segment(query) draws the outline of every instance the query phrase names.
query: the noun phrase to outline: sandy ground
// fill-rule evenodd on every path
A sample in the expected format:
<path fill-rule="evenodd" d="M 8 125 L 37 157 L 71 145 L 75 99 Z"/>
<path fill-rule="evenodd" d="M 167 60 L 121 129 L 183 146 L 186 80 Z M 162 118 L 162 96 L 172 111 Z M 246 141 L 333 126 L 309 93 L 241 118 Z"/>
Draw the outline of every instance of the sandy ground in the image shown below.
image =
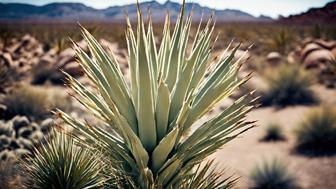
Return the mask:
<path fill-rule="evenodd" d="M 296 176 L 299 186 L 305 189 L 331 189 L 336 188 L 336 156 L 326 157 L 306 157 L 293 152 L 295 141 L 294 131 L 298 124 L 304 117 L 305 113 L 313 107 L 303 106 L 295 106 L 282 109 L 276 109 L 271 107 L 267 108 L 259 108 L 251 112 L 247 117 L 252 120 L 258 120 L 258 127 L 250 130 L 245 133 L 239 138 L 229 143 L 220 150 L 214 156 L 219 168 L 225 168 L 240 178 L 236 188 L 246 189 L 251 183 L 249 176 L 252 169 L 265 161 L 276 159 L 285 162 L 288 166 L 289 171 Z M 263 137 L 264 131 L 264 127 L 271 123 L 277 123 L 282 126 L 285 135 L 288 140 L 281 142 L 262 142 L 258 141 Z M 323 86 L 313 86 L 313 90 L 317 93 L 322 101 L 322 104 L 327 103 L 335 106 L 336 102 L 336 90 L 325 89 Z"/>

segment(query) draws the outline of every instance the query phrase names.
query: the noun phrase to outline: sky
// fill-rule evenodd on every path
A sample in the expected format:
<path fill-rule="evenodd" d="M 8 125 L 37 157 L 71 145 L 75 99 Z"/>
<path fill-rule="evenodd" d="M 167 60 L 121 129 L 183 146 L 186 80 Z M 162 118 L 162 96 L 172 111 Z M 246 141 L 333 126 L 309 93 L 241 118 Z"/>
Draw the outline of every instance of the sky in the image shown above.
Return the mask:
<path fill-rule="evenodd" d="M 186 2 L 196 2 L 204 6 L 211 7 L 209 8 L 224 9 L 228 8 L 231 9 L 238 9 L 246 12 L 251 14 L 255 16 L 260 16 L 261 14 L 269 16 L 276 18 L 280 15 L 287 16 L 291 14 L 297 14 L 305 11 L 313 7 L 321 7 L 333 0 L 186 0 Z M 42 5 L 47 4 L 53 2 L 80 2 L 88 6 L 100 9 L 116 5 L 121 5 L 130 4 L 136 2 L 136 0 L 0 0 L 0 2 L 8 3 L 11 2 L 27 3 L 37 5 Z M 156 0 L 161 3 L 167 2 L 166 0 Z M 182 2 L 182 0 L 170 0 L 176 2 Z M 139 0 L 139 2 L 144 2 L 150 0 Z"/>

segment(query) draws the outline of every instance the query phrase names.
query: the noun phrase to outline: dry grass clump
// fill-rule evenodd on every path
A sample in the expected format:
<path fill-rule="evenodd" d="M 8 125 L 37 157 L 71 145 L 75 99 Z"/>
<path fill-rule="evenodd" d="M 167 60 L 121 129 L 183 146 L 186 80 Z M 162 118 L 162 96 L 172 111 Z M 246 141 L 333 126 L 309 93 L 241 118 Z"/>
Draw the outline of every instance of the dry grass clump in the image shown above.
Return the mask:
<path fill-rule="evenodd" d="M 336 110 L 331 108 L 323 107 L 325 108 L 315 109 L 313 110 L 306 115 L 306 119 L 300 123 L 299 127 L 296 131 L 297 142 L 296 146 L 296 150 L 301 153 L 309 155 L 321 155 L 336 154 Z"/>
<path fill-rule="evenodd" d="M 308 105 L 313 104 L 318 102 L 317 98 L 313 92 L 309 87 L 313 84 L 313 80 L 310 75 L 303 70 L 296 66 L 287 65 L 283 65 L 277 69 L 270 72 L 266 74 L 266 81 L 268 85 L 268 88 L 265 92 L 261 99 L 263 105 L 265 106 L 274 105 L 282 107 L 289 105 L 297 105 L 301 104 Z"/>
<path fill-rule="evenodd" d="M 263 141 L 280 141 L 285 140 L 285 137 L 282 129 L 281 126 L 275 123 L 271 123 L 266 127 L 265 132 L 265 136 L 260 140 Z"/>
<path fill-rule="evenodd" d="M 277 160 L 272 160 L 274 161 L 263 162 L 265 163 L 261 165 L 254 168 L 251 174 L 251 178 L 254 182 L 252 187 L 249 188 L 253 189 L 293 189 L 298 188 L 295 177 L 292 174 L 288 173 L 287 168 L 283 163 Z"/>
<path fill-rule="evenodd" d="M 11 91 L 2 99 L 0 103 L 5 106 L 4 118 L 8 120 L 12 118 L 17 115 L 26 116 L 33 120 L 40 120 L 50 116 L 51 114 L 51 110 L 58 108 L 65 110 L 65 111 L 69 109 L 69 99 L 63 96 L 56 94 L 56 91 L 49 90 L 44 88 L 27 85 L 24 84 L 19 86 Z"/>
<path fill-rule="evenodd" d="M 55 66 L 49 64 L 45 64 L 41 63 L 36 66 L 32 68 L 32 79 L 31 83 L 35 85 L 39 85 L 43 84 L 48 81 L 55 85 L 63 85 L 64 83 L 64 74 L 62 74 L 60 70 Z"/>

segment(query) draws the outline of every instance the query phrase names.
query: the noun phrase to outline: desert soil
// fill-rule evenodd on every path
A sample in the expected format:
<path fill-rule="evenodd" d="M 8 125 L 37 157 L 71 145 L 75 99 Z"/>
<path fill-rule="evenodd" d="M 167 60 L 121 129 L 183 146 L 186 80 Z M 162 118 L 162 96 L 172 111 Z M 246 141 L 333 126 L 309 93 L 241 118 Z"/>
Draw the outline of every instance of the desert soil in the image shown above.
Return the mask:
<path fill-rule="evenodd" d="M 304 119 L 305 113 L 311 109 L 311 106 L 294 106 L 281 109 L 277 109 L 273 107 L 259 108 L 253 111 L 248 115 L 248 119 L 253 120 L 258 120 L 257 127 L 248 131 L 235 140 L 229 143 L 214 155 L 215 161 L 219 168 L 224 168 L 228 171 L 233 173 L 240 179 L 236 187 L 240 189 L 245 189 L 252 185 L 249 178 L 251 171 L 255 166 L 267 161 L 275 159 L 285 162 L 288 167 L 289 172 L 295 175 L 300 187 L 306 189 L 331 189 L 336 188 L 336 156 L 322 157 L 307 157 L 293 152 L 295 141 L 295 136 L 294 131 L 297 127 L 299 122 Z M 285 135 L 288 140 L 279 142 L 259 142 L 264 134 L 264 127 L 271 123 L 277 123 L 282 126 Z M 317 85 L 312 87 L 314 91 L 318 94 L 322 104 L 336 105 L 336 90 L 327 89 L 322 86 Z"/>

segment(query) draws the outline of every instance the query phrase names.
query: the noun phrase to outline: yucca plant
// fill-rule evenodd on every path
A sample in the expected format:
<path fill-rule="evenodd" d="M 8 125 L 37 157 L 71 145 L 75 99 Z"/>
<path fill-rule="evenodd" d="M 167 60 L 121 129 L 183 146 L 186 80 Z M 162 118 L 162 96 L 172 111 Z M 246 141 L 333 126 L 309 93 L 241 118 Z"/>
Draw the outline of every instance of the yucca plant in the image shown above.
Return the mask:
<path fill-rule="evenodd" d="M 246 122 L 245 115 L 253 108 L 246 94 L 220 114 L 204 123 L 199 128 L 193 128 L 194 123 L 209 112 L 219 101 L 228 97 L 240 86 L 247 81 L 250 76 L 242 78 L 238 77 L 238 72 L 241 65 L 241 59 L 234 62 L 234 55 L 239 46 L 235 47 L 228 57 L 225 51 L 217 63 L 208 64 L 211 52 L 212 36 L 214 28 L 214 23 L 211 17 L 204 28 L 200 24 L 191 47 L 188 46 L 192 18 L 190 14 L 186 19 L 183 5 L 174 29 L 171 35 L 169 14 L 166 18 L 162 41 L 157 50 L 151 19 L 146 32 L 139 6 L 137 32 L 136 36 L 127 17 L 127 35 L 129 62 L 131 77 L 130 86 L 128 86 L 126 80 L 122 74 L 115 56 L 110 57 L 87 30 L 82 29 L 83 36 L 87 43 L 90 50 L 91 57 L 75 44 L 74 45 L 79 62 L 86 74 L 96 86 L 97 91 L 86 87 L 68 74 L 68 82 L 76 97 L 88 110 L 107 125 L 114 132 L 109 132 L 99 127 L 81 122 L 61 111 L 57 114 L 68 124 L 84 136 L 79 139 L 84 143 L 102 151 L 115 163 L 115 168 L 126 172 L 138 187 L 147 189 L 152 188 L 219 188 L 228 187 L 233 184 L 222 177 L 215 171 L 210 171 L 209 166 L 202 166 L 197 169 L 201 162 L 231 140 L 247 129 L 253 127 L 253 122 Z M 132 186 L 123 186 L 127 188 Z"/>
<path fill-rule="evenodd" d="M 34 151 L 34 156 L 29 157 L 24 163 L 25 172 L 29 175 L 27 175 L 28 180 L 26 184 L 27 188 L 46 189 L 80 189 L 99 188 L 105 180 L 101 172 L 102 168 L 99 157 L 90 150 L 76 145 L 74 140 L 68 136 L 63 131 L 57 132 L 55 130 L 53 138 L 37 147 Z"/>

